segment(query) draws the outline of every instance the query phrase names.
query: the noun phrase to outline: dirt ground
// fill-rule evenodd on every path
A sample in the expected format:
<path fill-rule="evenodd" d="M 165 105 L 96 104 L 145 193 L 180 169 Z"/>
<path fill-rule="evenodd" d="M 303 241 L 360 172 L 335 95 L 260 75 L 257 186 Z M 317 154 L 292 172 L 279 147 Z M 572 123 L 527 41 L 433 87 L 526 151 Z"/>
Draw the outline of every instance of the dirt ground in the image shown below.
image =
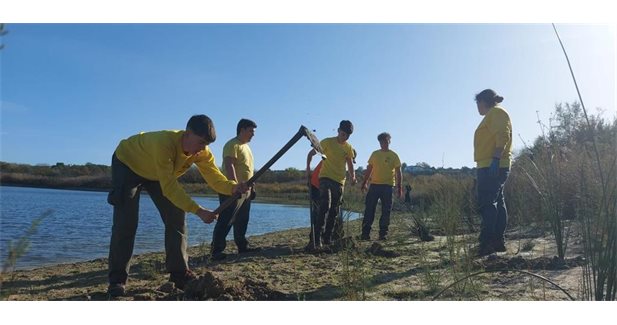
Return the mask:
<path fill-rule="evenodd" d="M 351 236 L 346 239 L 343 245 L 313 253 L 305 253 L 303 249 L 308 241 L 309 229 L 298 229 L 261 235 L 249 238 L 251 245 L 263 248 L 260 252 L 238 255 L 232 241 L 227 244 L 228 259 L 218 262 L 209 259 L 207 244 L 190 248 L 190 266 L 199 277 L 183 291 L 174 287 L 165 271 L 163 253 L 153 253 L 134 256 L 127 287 L 127 295 L 116 300 L 387 300 L 558 300 L 581 299 L 581 286 L 583 258 L 579 239 L 573 239 L 568 249 L 568 255 L 564 262 L 556 258 L 555 244 L 550 235 L 536 231 L 508 232 L 507 252 L 474 259 L 470 250 L 477 238 L 477 234 L 468 234 L 450 238 L 436 234 L 434 242 L 423 242 L 413 233 L 410 221 L 403 216 L 394 215 L 388 240 L 378 241 L 374 232 L 372 241 L 360 241 Z M 110 300 L 106 293 L 107 281 L 107 259 L 98 259 L 86 262 L 67 264 L 2 274 L 2 298 L 6 300 Z M 359 233 L 360 221 L 346 222 L 345 233 L 355 235 Z M 451 285 L 469 275 L 467 280 Z"/>

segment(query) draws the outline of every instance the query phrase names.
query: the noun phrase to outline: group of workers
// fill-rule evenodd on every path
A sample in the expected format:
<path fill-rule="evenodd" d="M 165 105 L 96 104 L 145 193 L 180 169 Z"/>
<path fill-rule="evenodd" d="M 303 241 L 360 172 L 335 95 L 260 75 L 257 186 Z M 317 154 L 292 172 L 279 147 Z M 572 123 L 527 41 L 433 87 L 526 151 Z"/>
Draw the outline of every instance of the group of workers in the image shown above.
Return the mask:
<path fill-rule="evenodd" d="M 255 134 L 256 122 L 243 118 L 237 123 L 236 135 L 225 144 L 223 151 L 223 171 L 216 166 L 214 155 L 208 145 L 217 140 L 213 121 L 206 115 L 195 115 L 190 118 L 184 130 L 147 132 L 134 135 L 121 141 L 112 156 L 112 188 L 108 196 L 108 203 L 113 205 L 113 222 L 109 253 L 108 294 L 113 297 L 125 295 L 138 221 L 140 191 L 145 188 L 159 211 L 165 227 L 166 270 L 171 274 L 169 279 L 179 290 L 196 277 L 188 266 L 186 212 L 192 213 L 208 224 L 216 220 L 211 246 L 211 258 L 218 261 L 225 259 L 226 237 L 233 227 L 233 237 L 239 253 L 258 252 L 261 248 L 251 246 L 246 237 L 251 204 L 257 193 L 246 183 L 254 174 L 253 156 L 249 143 Z M 482 219 L 477 256 L 506 251 L 504 236 L 507 220 L 507 214 L 503 191 L 511 166 L 512 128 L 508 112 L 498 104 L 504 99 L 491 89 L 486 89 L 475 96 L 478 112 L 484 117 L 475 131 L 474 140 L 474 159 L 477 165 L 478 206 Z M 311 230 L 306 251 L 315 251 L 342 238 L 342 220 L 339 213 L 347 177 L 353 186 L 357 183 L 354 165 L 356 152 L 348 141 L 354 130 L 352 122 L 344 120 L 339 123 L 336 136 L 323 139 L 319 144 L 326 158 L 312 170 L 311 161 L 317 152 L 313 148 L 307 155 L 306 174 L 310 189 L 311 205 Z M 399 156 L 390 149 L 391 135 L 384 131 L 377 136 L 380 148 L 370 155 L 361 185 L 362 191 L 366 193 L 360 240 L 369 240 L 377 205 L 381 200 L 378 240 L 387 239 L 394 192 L 399 198 L 403 197 L 403 180 Z M 220 202 L 226 202 L 233 194 L 243 194 L 241 199 L 235 201 L 218 215 L 196 203 L 185 191 L 177 179 L 195 164 L 207 184 L 218 193 Z M 410 200 L 411 187 L 407 186 L 406 201 Z"/>

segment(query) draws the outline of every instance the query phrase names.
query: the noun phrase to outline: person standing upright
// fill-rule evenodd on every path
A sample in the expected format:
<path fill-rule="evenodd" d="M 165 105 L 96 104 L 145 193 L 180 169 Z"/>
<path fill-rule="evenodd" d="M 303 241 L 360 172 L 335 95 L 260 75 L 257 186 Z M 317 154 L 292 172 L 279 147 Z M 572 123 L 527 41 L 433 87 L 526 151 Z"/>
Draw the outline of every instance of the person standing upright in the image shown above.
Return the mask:
<path fill-rule="evenodd" d="M 390 221 L 390 215 L 392 207 L 393 195 L 393 189 L 396 189 L 397 197 L 402 198 L 402 180 L 401 163 L 397 154 L 389 148 L 391 137 L 389 133 L 384 132 L 377 136 L 380 145 L 380 149 L 373 152 L 370 156 L 362 185 L 362 192 L 366 191 L 367 185 L 370 180 L 370 185 L 365 201 L 365 211 L 362 226 L 361 240 L 370 240 L 370 233 L 375 214 L 378 201 L 381 201 L 382 212 L 379 223 L 379 240 L 386 240 Z"/>
<path fill-rule="evenodd" d="M 337 136 L 323 139 L 320 144 L 326 157 L 319 173 L 319 182 L 320 198 L 319 211 L 314 227 L 314 242 L 310 242 L 307 246 L 307 250 L 312 247 L 319 248 L 322 243 L 326 245 L 331 244 L 333 230 L 342 200 L 344 185 L 346 178 L 346 165 L 351 179 L 352 185 L 356 184 L 356 177 L 353 165 L 353 148 L 348 140 L 353 131 L 353 125 L 349 120 L 344 120 L 340 122 Z M 313 149 L 307 154 L 307 168 L 306 166 L 307 177 L 310 181 L 311 173 L 310 165 L 312 158 L 317 152 Z M 323 228 L 325 222 L 325 231 Z"/>
<path fill-rule="evenodd" d="M 504 98 L 500 96 L 492 89 L 486 89 L 475 96 L 478 111 L 480 115 L 484 117 L 476 129 L 474 136 L 474 159 L 477 165 L 477 184 L 478 206 L 482 219 L 477 256 L 484 256 L 496 252 L 506 252 L 504 236 L 507 223 L 507 211 L 504 196 L 504 186 L 510 172 L 512 152 L 512 125 L 508 112 L 498 104 L 502 102 Z"/>
<path fill-rule="evenodd" d="M 255 191 L 253 187 L 250 197 L 245 199 L 239 199 L 222 211 L 215 227 L 211 247 L 211 255 L 214 260 L 223 260 L 227 255 L 223 252 L 226 246 L 226 238 L 233 225 L 234 240 L 239 253 L 244 253 L 257 251 L 260 249 L 255 247 L 250 247 L 246 235 L 249 219 L 251 202 L 255 197 Z M 248 144 L 255 134 L 256 123 L 247 119 L 241 119 L 237 125 L 237 135 L 226 143 L 223 150 L 223 165 L 224 173 L 228 179 L 240 182 L 245 182 L 253 176 L 254 172 L 254 161 L 251 149 Z M 224 202 L 230 197 L 223 193 L 219 193 L 220 204 Z"/>

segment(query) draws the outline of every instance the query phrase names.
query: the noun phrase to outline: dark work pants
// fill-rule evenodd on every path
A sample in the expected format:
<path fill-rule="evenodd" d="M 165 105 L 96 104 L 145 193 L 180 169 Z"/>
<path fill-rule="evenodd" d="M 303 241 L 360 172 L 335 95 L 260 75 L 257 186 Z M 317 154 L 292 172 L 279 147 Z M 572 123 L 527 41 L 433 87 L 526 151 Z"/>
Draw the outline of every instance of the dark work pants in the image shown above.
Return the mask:
<path fill-rule="evenodd" d="M 188 269 L 187 238 L 187 228 L 185 220 L 185 212 L 177 207 L 163 195 L 159 182 L 148 180 L 138 175 L 118 159 L 114 154 L 112 158 L 112 189 L 108 196 L 108 201 L 113 207 L 113 222 L 109 253 L 109 283 L 126 283 L 128 276 L 138 222 L 139 201 L 142 188 L 146 189 L 158 210 L 165 225 L 165 237 L 166 267 L 168 272 L 183 272 Z"/>
<path fill-rule="evenodd" d="M 481 246 L 489 246 L 494 242 L 503 241 L 507 223 L 508 216 L 504 196 L 504 185 L 510 172 L 509 168 L 500 168 L 498 177 L 489 175 L 489 168 L 479 168 L 477 171 L 477 182 L 478 208 L 482 218 L 479 240 Z"/>
<path fill-rule="evenodd" d="M 343 185 L 328 178 L 320 178 L 320 191 L 319 212 L 315 224 L 314 230 L 316 243 L 320 243 L 321 238 L 324 244 L 329 244 L 333 237 L 333 231 L 335 227 L 335 223 L 339 213 L 339 209 L 342 201 L 343 189 Z M 338 233 L 334 236 L 335 240 L 342 237 L 342 234 Z M 337 233 L 342 230 L 342 223 L 337 229 Z M 323 230 L 324 224 L 325 222 L 325 230 Z M 322 229 L 323 231 L 323 239 L 322 236 Z"/>
<path fill-rule="evenodd" d="M 315 242 L 313 237 L 314 233 L 314 229 L 316 229 L 316 221 L 318 218 L 319 212 L 320 190 L 316 187 L 310 184 L 310 213 L 311 231 L 309 235 L 310 244 Z"/>
<path fill-rule="evenodd" d="M 243 250 L 247 248 L 248 242 L 245 236 L 247 230 L 249 219 L 251 201 L 248 197 L 240 206 L 239 204 L 240 200 L 237 200 L 224 210 L 220 214 L 214 229 L 212 242 L 211 246 L 211 250 L 213 254 L 219 253 L 223 252 L 226 246 L 226 238 L 233 225 L 234 240 L 239 250 Z M 221 204 L 227 200 L 229 196 L 219 194 L 219 200 Z M 232 225 L 230 222 L 237 209 L 236 217 Z"/>
<path fill-rule="evenodd" d="M 392 207 L 393 193 L 393 188 L 391 185 L 381 184 L 371 184 L 365 199 L 365 208 L 364 217 L 362 223 L 362 237 L 369 237 L 371 229 L 374 220 L 377 204 L 379 200 L 381 201 L 382 213 L 379 222 L 379 236 L 383 237 L 387 235 L 390 222 L 390 215 Z"/>
<path fill-rule="evenodd" d="M 316 221 L 318 217 L 319 213 L 320 199 L 320 192 L 319 188 L 311 185 L 310 188 L 310 205 L 311 231 L 309 234 L 309 239 L 312 244 L 314 242 L 313 233 L 316 228 Z M 344 235 L 343 223 L 343 219 L 339 206 L 339 211 L 334 223 L 334 228 L 332 236 L 332 240 L 336 241 L 341 239 Z"/>

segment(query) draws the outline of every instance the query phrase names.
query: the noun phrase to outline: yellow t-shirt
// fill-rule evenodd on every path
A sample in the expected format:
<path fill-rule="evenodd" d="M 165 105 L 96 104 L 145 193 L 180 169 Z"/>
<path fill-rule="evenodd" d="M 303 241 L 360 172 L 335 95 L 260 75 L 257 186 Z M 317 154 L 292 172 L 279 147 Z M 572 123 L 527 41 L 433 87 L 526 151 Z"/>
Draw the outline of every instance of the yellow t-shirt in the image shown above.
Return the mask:
<path fill-rule="evenodd" d="M 252 152 L 248 144 L 249 143 L 242 144 L 238 138 L 234 137 L 227 142 L 224 147 L 223 152 L 223 158 L 228 157 L 235 158 L 234 168 L 236 173 L 237 181 L 240 182 L 245 182 L 252 177 L 254 172 L 253 157 Z"/>
<path fill-rule="evenodd" d="M 489 167 L 491 163 L 495 149 L 499 148 L 503 149 L 500 161 L 500 167 L 510 167 L 512 154 L 512 125 L 507 111 L 499 106 L 495 106 L 488 111 L 480 123 L 474 134 L 474 160 L 477 164 L 477 168 L 482 168 Z"/>
<path fill-rule="evenodd" d="M 321 141 L 320 144 L 327 158 L 324 161 L 319 176 L 321 178 L 328 178 L 341 184 L 344 185 L 346 177 L 346 164 L 347 158 L 353 158 L 353 148 L 347 141 L 343 144 L 338 143 L 337 137 L 330 137 L 332 138 L 327 138 Z"/>
<path fill-rule="evenodd" d="M 125 164 L 135 173 L 146 179 L 159 182 L 163 195 L 179 208 L 187 212 L 195 213 L 199 206 L 184 190 L 177 179 L 187 171 L 194 163 L 205 181 L 216 191 L 224 194 L 231 195 L 232 189 L 236 182 L 228 180 L 220 171 L 216 165 L 214 157 L 208 146 L 196 156 L 186 156 L 183 151 L 181 142 L 184 131 L 157 131 L 137 134 L 121 141 L 115 151 L 117 158 Z"/>
<path fill-rule="evenodd" d="M 397 154 L 391 150 L 386 151 L 376 150 L 371 155 L 367 163 L 372 166 L 372 171 L 370 183 L 372 184 L 395 185 L 395 174 L 396 168 L 401 168 L 401 163 Z"/>

